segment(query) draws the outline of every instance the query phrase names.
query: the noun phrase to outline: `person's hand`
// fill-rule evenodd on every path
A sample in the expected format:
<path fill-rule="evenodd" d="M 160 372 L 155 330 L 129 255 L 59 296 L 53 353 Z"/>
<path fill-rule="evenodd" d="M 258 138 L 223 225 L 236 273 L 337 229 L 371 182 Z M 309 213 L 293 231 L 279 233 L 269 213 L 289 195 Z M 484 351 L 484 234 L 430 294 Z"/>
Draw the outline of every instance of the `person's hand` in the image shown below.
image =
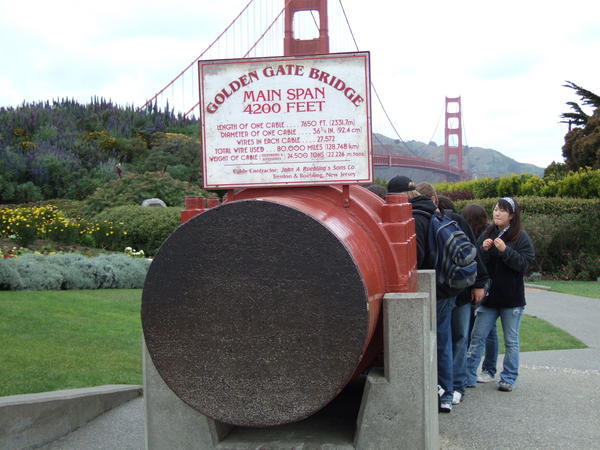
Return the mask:
<path fill-rule="evenodd" d="M 471 300 L 475 302 L 477 304 L 481 302 L 484 298 L 485 296 L 485 292 L 483 288 L 473 288 L 471 291 Z"/>
<path fill-rule="evenodd" d="M 497 248 L 500 253 L 502 253 L 505 251 L 506 247 L 506 245 L 504 241 L 500 238 L 496 238 L 493 242 L 494 246 Z"/>
<path fill-rule="evenodd" d="M 488 250 L 491 248 L 494 242 L 492 239 L 488 238 L 483 241 L 482 248 L 487 251 Z"/>

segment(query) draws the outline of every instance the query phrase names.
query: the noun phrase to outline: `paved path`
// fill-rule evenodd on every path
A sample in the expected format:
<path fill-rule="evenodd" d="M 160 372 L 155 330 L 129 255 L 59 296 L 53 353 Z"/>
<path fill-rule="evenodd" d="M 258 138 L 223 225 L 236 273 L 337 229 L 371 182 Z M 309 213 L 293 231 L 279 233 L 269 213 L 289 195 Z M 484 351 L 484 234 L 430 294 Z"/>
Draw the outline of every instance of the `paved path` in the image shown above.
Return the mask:
<path fill-rule="evenodd" d="M 600 299 L 587 298 L 564 294 L 534 290 L 527 290 L 527 303 L 525 313 L 541 318 L 568 332 L 590 347 L 586 349 L 544 352 L 529 352 L 521 354 L 521 362 L 526 366 L 545 366 L 569 368 L 581 370 L 600 370 Z"/>
<path fill-rule="evenodd" d="M 525 313 L 545 320 L 572 334 L 591 348 L 586 349 L 521 353 L 521 364 L 518 388 L 511 393 L 504 393 L 497 390 L 495 383 L 478 384 L 477 388 L 468 390 L 463 403 L 454 407 L 451 414 L 440 415 L 440 431 L 443 449 L 507 448 L 600 449 L 600 421 L 597 416 L 600 402 L 600 300 L 544 291 L 528 289 L 526 294 L 527 304 Z M 500 356 L 499 365 L 500 370 L 502 361 Z"/>
<path fill-rule="evenodd" d="M 494 383 L 480 384 L 474 389 L 469 389 L 463 403 L 455 407 L 452 413 L 439 415 L 442 449 L 486 449 L 490 448 L 541 449 L 600 449 L 600 420 L 597 415 L 600 404 L 600 305 L 600 299 L 590 299 L 551 292 L 528 290 L 526 313 L 547 320 L 582 340 L 590 349 L 579 350 L 534 352 L 521 353 L 521 369 L 518 388 L 511 393 L 503 393 L 497 390 Z M 143 399 L 136 399 L 109 412 L 63 438 L 42 448 L 47 450 L 94 449 L 144 449 Z"/>

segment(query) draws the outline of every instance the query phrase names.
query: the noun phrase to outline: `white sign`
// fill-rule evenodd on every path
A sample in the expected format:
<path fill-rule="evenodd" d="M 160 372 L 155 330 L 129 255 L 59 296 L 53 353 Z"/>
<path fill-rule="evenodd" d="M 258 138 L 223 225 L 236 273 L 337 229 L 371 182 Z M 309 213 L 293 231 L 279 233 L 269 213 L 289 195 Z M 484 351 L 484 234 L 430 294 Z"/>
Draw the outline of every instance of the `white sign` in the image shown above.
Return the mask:
<path fill-rule="evenodd" d="M 370 183 L 373 178 L 372 165 L 369 52 L 360 52 L 299 57 L 261 58 L 206 61 L 199 61 L 200 95 L 203 153 L 203 178 L 205 188 L 217 188 L 333 184 Z"/>

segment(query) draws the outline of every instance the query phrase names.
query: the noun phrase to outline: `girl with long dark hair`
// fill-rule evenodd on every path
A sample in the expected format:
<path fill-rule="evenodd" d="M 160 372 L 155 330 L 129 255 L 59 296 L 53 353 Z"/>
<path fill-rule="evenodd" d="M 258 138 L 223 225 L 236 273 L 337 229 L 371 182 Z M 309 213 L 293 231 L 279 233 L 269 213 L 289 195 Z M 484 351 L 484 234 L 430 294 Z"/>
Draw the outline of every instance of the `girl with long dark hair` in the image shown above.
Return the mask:
<path fill-rule="evenodd" d="M 486 383 L 494 380 L 497 370 L 496 368 L 498 355 L 498 339 L 496 321 L 486 339 L 485 346 L 485 356 L 482 365 L 481 373 L 477 378 L 477 383 Z M 485 232 L 488 226 L 488 216 L 486 211 L 481 205 L 473 203 L 465 206 L 461 213 L 471 227 L 477 239 Z M 466 355 L 467 349 L 470 343 L 470 338 L 474 323 L 475 316 L 474 312 L 478 304 L 474 304 L 470 316 L 469 327 L 467 333 L 464 352 L 465 356 L 465 384 L 466 382 Z"/>
<path fill-rule="evenodd" d="M 511 392 L 515 386 L 518 375 L 520 343 L 519 334 L 521 319 L 525 307 L 524 275 L 529 265 L 535 258 L 533 243 L 521 225 L 519 204 L 511 197 L 502 197 L 496 204 L 493 213 L 493 222 L 479 238 L 478 242 L 482 250 L 481 255 L 491 278 L 491 286 L 488 294 L 477 309 L 470 345 L 467 355 L 468 385 L 475 385 L 477 378 L 477 372 L 486 338 L 499 316 L 503 327 L 505 345 L 505 354 L 498 389 L 505 392 Z"/>

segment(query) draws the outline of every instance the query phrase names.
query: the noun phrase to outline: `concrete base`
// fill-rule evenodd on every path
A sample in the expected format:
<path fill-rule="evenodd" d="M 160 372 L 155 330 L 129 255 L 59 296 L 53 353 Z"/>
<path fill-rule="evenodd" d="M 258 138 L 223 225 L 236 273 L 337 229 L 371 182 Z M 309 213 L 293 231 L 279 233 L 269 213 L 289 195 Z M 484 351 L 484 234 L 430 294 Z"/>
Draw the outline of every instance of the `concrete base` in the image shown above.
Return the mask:
<path fill-rule="evenodd" d="M 142 394 L 141 386 L 121 385 L 109 385 L 89 388 L 56 391 L 36 394 L 15 395 L 0 398 L 0 449 L 20 449 L 37 447 L 55 440 L 81 426 L 105 412 Z"/>
<path fill-rule="evenodd" d="M 421 271 L 420 276 L 420 288 L 430 292 L 410 293 L 396 293 L 386 294 L 384 298 L 384 346 L 385 366 L 384 370 L 371 370 L 367 378 L 365 389 L 357 423 L 355 446 L 360 449 L 400 448 L 413 449 L 439 449 L 437 389 L 437 378 L 435 300 L 435 284 L 433 271 Z"/>
<path fill-rule="evenodd" d="M 166 385 L 156 370 L 144 346 L 144 385 L 146 416 L 146 448 L 153 450 L 167 448 L 190 449 L 291 449 L 300 448 L 323 449 L 371 449 L 392 448 L 439 449 L 437 397 L 437 379 L 435 325 L 435 280 L 433 271 L 420 271 L 419 276 L 421 293 L 388 293 L 383 300 L 385 369 L 372 369 L 368 376 L 354 381 L 333 401 L 324 409 L 308 419 L 292 424 L 260 429 L 231 426 L 212 420 L 183 403 Z"/>

